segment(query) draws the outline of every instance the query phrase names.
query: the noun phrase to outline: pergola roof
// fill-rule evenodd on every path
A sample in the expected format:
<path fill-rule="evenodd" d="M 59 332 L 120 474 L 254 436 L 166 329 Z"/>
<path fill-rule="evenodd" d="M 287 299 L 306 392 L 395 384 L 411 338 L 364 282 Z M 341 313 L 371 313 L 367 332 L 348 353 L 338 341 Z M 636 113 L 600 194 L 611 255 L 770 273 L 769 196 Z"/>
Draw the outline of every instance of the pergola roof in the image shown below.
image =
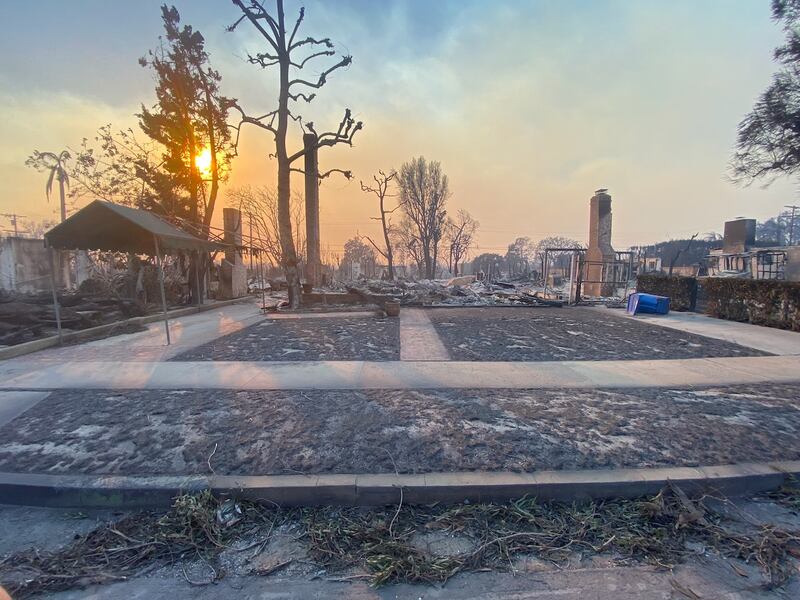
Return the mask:
<path fill-rule="evenodd" d="M 224 244 L 199 238 L 178 228 L 150 212 L 99 200 L 91 203 L 43 235 L 47 246 L 58 249 L 73 250 L 100 250 L 126 252 L 137 254 L 154 254 L 154 236 L 157 240 L 161 253 L 182 250 L 212 251 L 225 249 Z"/>

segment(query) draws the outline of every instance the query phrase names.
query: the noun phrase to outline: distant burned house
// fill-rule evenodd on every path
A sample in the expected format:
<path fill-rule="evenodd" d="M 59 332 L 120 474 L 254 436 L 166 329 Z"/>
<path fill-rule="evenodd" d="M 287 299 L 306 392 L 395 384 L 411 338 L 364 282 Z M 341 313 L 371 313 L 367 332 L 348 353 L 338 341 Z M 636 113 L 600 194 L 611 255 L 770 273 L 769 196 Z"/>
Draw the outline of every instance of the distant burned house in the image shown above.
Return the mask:
<path fill-rule="evenodd" d="M 800 246 L 777 246 L 756 242 L 756 219 L 741 219 L 725 222 L 724 236 L 721 248 L 713 249 L 706 258 L 708 275 L 714 277 L 735 277 L 795 281 L 800 281 Z"/>

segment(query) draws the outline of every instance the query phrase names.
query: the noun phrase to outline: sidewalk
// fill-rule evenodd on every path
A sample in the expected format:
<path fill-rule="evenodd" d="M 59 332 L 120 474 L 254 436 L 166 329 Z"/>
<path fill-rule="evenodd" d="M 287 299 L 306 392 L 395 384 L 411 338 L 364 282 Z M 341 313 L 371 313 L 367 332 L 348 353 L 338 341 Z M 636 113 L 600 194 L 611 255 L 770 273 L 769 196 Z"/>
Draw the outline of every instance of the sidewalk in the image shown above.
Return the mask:
<path fill-rule="evenodd" d="M 0 389 L 15 390 L 89 389 L 229 389 L 243 390 L 344 389 L 507 388 L 511 389 L 544 388 L 552 389 L 618 387 L 637 387 L 642 388 L 800 382 L 800 356 L 768 356 L 664 360 L 606 361 L 505 362 L 416 361 L 395 361 L 197 362 L 154 362 L 140 359 L 128 362 L 74 361 L 24 366 L 0 363 Z"/>
<path fill-rule="evenodd" d="M 777 355 L 800 355 L 800 332 L 796 332 L 714 318 L 704 314 L 683 312 L 671 312 L 666 316 L 643 314 L 634 316 L 628 315 L 625 311 L 602 308 L 596 308 L 596 310 L 649 324 L 687 332 L 727 341 Z"/>
<path fill-rule="evenodd" d="M 41 364 L 62 363 L 73 361 L 164 361 L 190 348 L 242 329 L 247 326 L 264 319 L 255 300 L 251 301 L 244 300 L 240 303 L 224 306 L 203 312 L 169 320 L 171 345 L 166 345 L 163 320 L 147 324 L 147 330 L 135 333 L 119 335 L 84 343 L 50 348 L 18 357 L 0 361 L 0 374 L 19 366 L 34 367 Z"/>

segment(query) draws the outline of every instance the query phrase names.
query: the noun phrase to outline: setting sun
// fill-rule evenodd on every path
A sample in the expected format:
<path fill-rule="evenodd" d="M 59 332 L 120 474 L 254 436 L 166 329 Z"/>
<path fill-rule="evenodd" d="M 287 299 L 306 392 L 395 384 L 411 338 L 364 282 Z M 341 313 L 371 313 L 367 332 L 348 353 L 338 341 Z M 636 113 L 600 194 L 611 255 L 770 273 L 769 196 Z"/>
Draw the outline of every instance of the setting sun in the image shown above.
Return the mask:
<path fill-rule="evenodd" d="M 207 177 L 211 175 L 211 171 L 212 161 L 211 152 L 210 148 L 206 147 L 195 158 L 195 164 L 201 175 Z"/>

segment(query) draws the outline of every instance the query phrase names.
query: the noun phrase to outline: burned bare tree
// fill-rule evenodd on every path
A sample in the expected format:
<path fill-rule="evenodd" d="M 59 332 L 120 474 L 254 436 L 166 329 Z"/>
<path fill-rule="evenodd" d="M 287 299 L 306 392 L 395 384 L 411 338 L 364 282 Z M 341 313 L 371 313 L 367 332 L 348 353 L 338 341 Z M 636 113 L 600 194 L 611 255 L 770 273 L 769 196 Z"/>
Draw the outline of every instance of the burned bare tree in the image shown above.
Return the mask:
<path fill-rule="evenodd" d="M 375 251 L 372 247 L 361 240 L 361 236 L 357 235 L 345 242 L 344 249 L 344 254 L 341 262 L 340 275 L 344 275 L 348 279 L 356 279 L 363 276 L 367 278 L 374 277 L 376 268 L 377 258 Z"/>
<path fill-rule="evenodd" d="M 444 226 L 447 213 L 445 206 L 450 193 L 448 179 L 442 171 L 440 163 L 435 161 L 428 162 L 423 156 L 412 160 L 401 167 L 398 181 L 401 194 L 401 201 L 407 224 L 411 230 L 405 232 L 409 239 L 409 250 L 421 259 L 419 262 L 424 269 L 424 277 L 430 279 L 435 277 L 439 249 L 444 233 Z"/>
<path fill-rule="evenodd" d="M 551 236 L 542 239 L 536 244 L 535 255 L 541 269 L 541 277 L 552 267 L 557 267 L 564 268 L 568 266 L 575 249 L 584 249 L 585 245 L 576 240 L 561 236 Z M 547 262 L 550 264 L 545 264 L 545 255 L 547 255 Z"/>
<path fill-rule="evenodd" d="M 252 236 L 256 245 L 263 249 L 268 260 L 273 266 L 280 266 L 282 253 L 280 243 L 277 194 L 274 189 L 266 187 L 256 187 L 244 186 L 227 191 L 228 205 L 237 206 L 246 220 L 246 226 L 252 230 Z M 290 209 L 293 227 L 293 237 L 298 249 L 298 254 L 302 254 L 305 243 L 304 235 L 303 198 L 298 194 L 292 194 Z"/>
<path fill-rule="evenodd" d="M 448 249 L 448 264 L 450 272 L 455 276 L 459 276 L 459 264 L 463 261 L 472 245 L 475 234 L 477 231 L 479 224 L 466 210 L 460 208 L 455 219 L 448 218 L 445 227 L 445 237 Z"/>
<path fill-rule="evenodd" d="M 505 256 L 508 266 L 509 276 L 513 276 L 521 274 L 528 275 L 532 264 L 536 255 L 536 246 L 532 240 L 526 236 L 516 237 L 513 243 L 508 245 L 508 249 Z"/>
<path fill-rule="evenodd" d="M 681 255 L 689 251 L 694 243 L 699 234 L 700 233 L 695 233 L 687 242 L 685 246 L 681 248 L 677 249 L 675 254 L 670 261 L 668 272 L 668 276 L 672 276 L 674 268 L 677 262 Z"/>
<path fill-rule="evenodd" d="M 390 210 L 386 209 L 386 199 L 395 195 L 389 193 L 389 188 L 390 184 L 398 174 L 394 171 L 387 173 L 380 169 L 377 175 L 373 175 L 374 185 L 365 185 L 363 181 L 360 181 L 361 191 L 374 194 L 378 199 L 379 203 L 380 217 L 371 217 L 371 219 L 380 221 L 384 238 L 385 250 L 380 247 L 368 236 L 364 236 L 372 245 L 375 249 L 387 262 L 388 280 L 392 281 L 395 279 L 394 266 L 394 256 L 393 245 L 391 237 L 391 222 L 389 216 L 401 206 L 399 205 Z"/>
<path fill-rule="evenodd" d="M 334 45 L 329 38 L 296 37 L 306 12 L 302 7 L 292 27 L 287 27 L 283 0 L 275 0 L 275 13 L 269 11 L 257 0 L 231 0 L 243 12 L 241 17 L 227 29 L 232 32 L 243 21 L 249 21 L 267 43 L 265 51 L 248 56 L 248 61 L 264 69 L 276 66 L 279 72 L 278 107 L 260 116 L 249 115 L 234 101 L 231 106 L 240 112 L 241 118 L 237 129 L 237 141 L 243 125 L 253 125 L 271 133 L 275 142 L 275 155 L 278 165 L 278 213 L 280 240 L 282 255 L 281 263 L 287 280 L 290 307 L 298 307 L 300 299 L 300 282 L 297 254 L 293 238 L 290 209 L 292 164 L 307 154 L 323 147 L 341 144 L 352 145 L 353 137 L 363 126 L 361 122 L 356 122 L 348 108 L 336 130 L 317 134 L 311 122 L 303 124 L 305 132 L 313 134 L 316 141 L 291 154 L 287 147 L 287 136 L 290 119 L 302 124 L 302 117 L 290 110 L 290 102 L 311 102 L 316 95 L 312 91 L 323 87 L 332 73 L 351 64 L 352 58 L 348 55 L 342 56 L 338 62 L 323 70 L 315 80 L 304 79 L 301 75 L 293 76 L 292 72 L 302 71 L 312 60 L 335 55 Z"/>
<path fill-rule="evenodd" d="M 425 277 L 425 268 L 424 255 L 419 237 L 418 230 L 410 219 L 404 213 L 397 228 L 393 232 L 395 240 L 394 246 L 395 254 L 401 254 L 413 263 L 416 269 L 416 276 L 421 277 Z"/>

